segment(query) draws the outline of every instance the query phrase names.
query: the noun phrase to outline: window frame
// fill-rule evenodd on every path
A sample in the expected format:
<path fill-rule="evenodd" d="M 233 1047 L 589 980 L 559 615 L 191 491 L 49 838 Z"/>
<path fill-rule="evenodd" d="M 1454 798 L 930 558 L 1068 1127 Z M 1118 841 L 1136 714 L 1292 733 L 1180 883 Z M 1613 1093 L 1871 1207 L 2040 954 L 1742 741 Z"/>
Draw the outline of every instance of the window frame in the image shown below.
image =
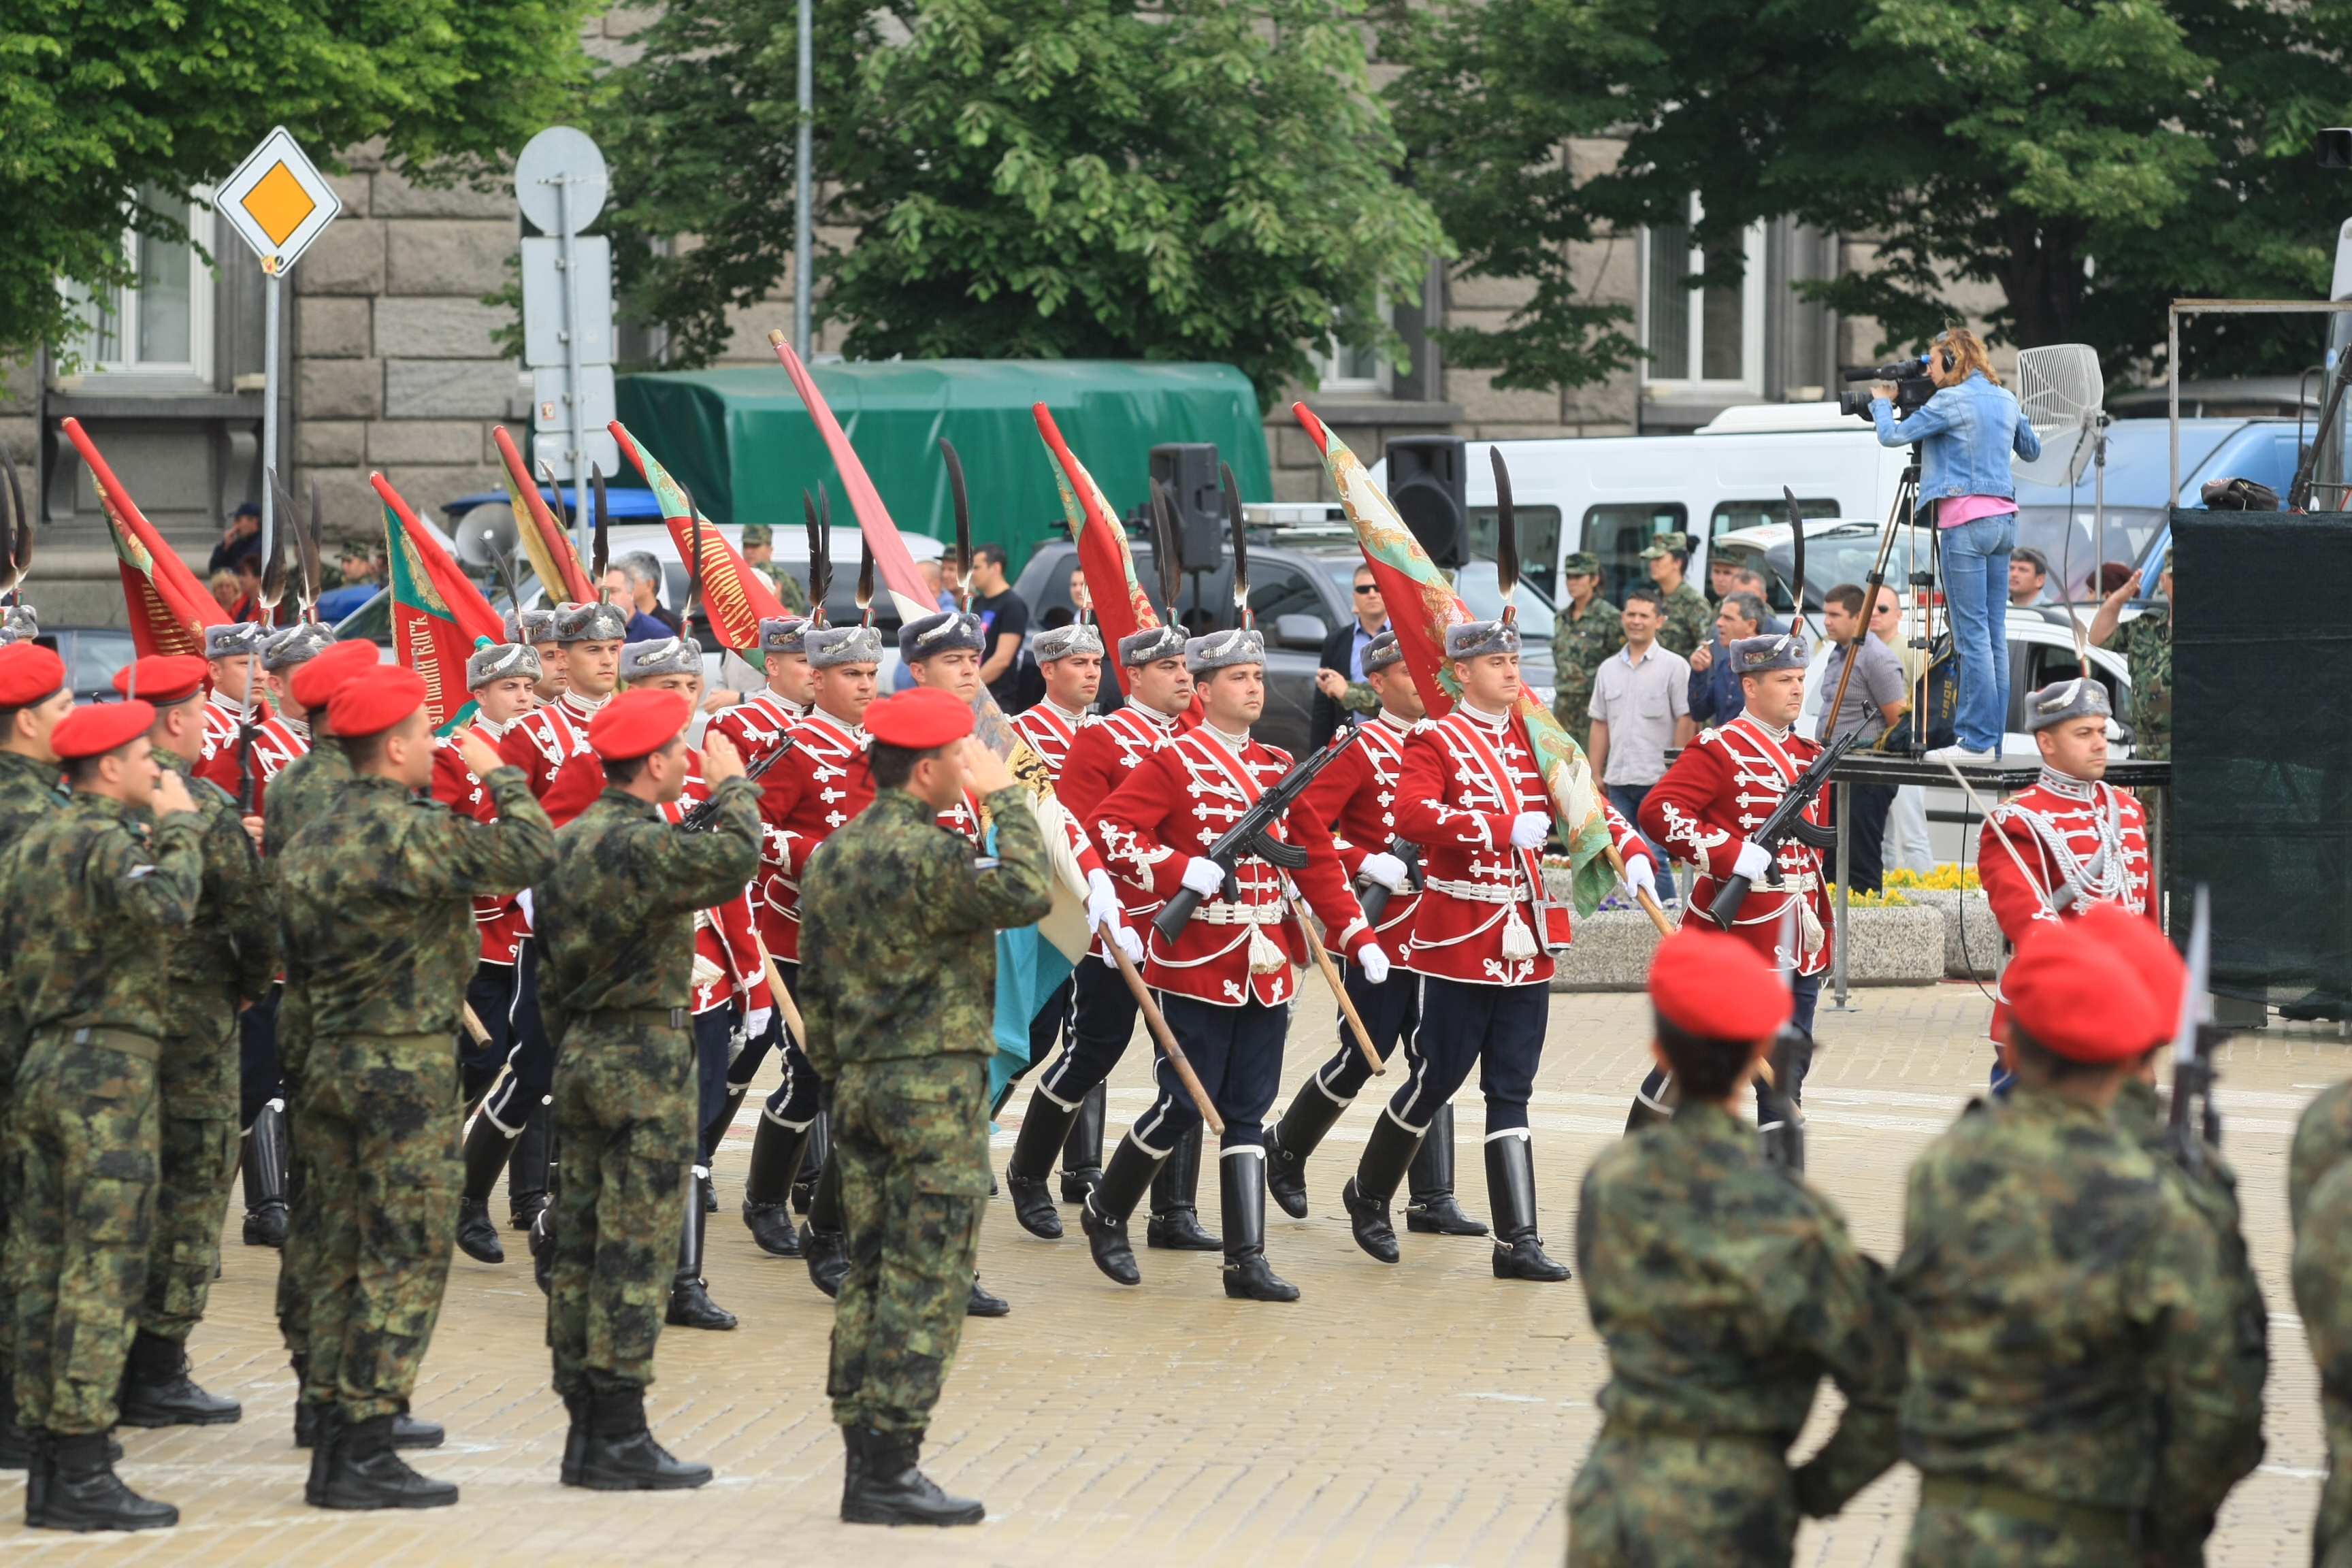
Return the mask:
<path fill-rule="evenodd" d="M 1339 375 L 1337 370 L 1343 346 L 1334 331 L 1308 347 L 1309 356 L 1315 366 L 1318 383 L 1317 395 L 1347 397 L 1387 397 L 1393 394 L 1395 366 L 1376 348 L 1361 351 L 1372 354 L 1375 374 L 1369 377 Z M 1375 317 L 1384 326 L 1393 328 L 1393 307 L 1384 289 L 1378 296 Z"/>
<path fill-rule="evenodd" d="M 186 247 L 189 258 L 189 360 L 148 362 L 130 357 L 101 359 L 93 353 L 84 353 L 79 370 L 61 381 L 70 390 L 90 390 L 102 385 L 119 388 L 140 384 L 177 389 L 212 386 L 215 368 L 215 320 L 217 271 L 207 253 L 212 250 L 215 226 L 209 186 L 197 186 L 189 195 Z M 135 348 L 140 326 L 139 287 L 131 284 L 114 290 L 117 340 L 127 355 Z M 123 232 L 124 249 L 133 273 L 139 272 L 151 237 L 127 226 Z M 68 288 L 79 306 L 92 315 L 78 342 L 94 345 L 99 335 L 91 295 L 77 288 Z"/>
<path fill-rule="evenodd" d="M 1707 378 L 1689 372 L 1703 363 L 1706 350 L 1704 313 L 1706 289 L 1684 289 L 1688 356 L 1678 375 L 1657 374 L 1657 363 L 1644 353 L 1638 370 L 1643 389 L 1656 395 L 1739 395 L 1761 397 L 1764 379 L 1767 225 L 1759 221 L 1748 226 L 1743 235 L 1744 268 L 1741 283 L 1740 377 L 1734 379 Z M 1646 225 L 1641 229 L 1637 249 L 1636 336 L 1645 349 L 1651 339 L 1653 315 L 1652 261 L 1654 231 Z M 1689 250 L 1686 278 L 1705 268 L 1704 251 L 1695 245 Z M 1696 192 L 1688 199 L 1686 227 L 1695 230 L 1703 212 Z"/>

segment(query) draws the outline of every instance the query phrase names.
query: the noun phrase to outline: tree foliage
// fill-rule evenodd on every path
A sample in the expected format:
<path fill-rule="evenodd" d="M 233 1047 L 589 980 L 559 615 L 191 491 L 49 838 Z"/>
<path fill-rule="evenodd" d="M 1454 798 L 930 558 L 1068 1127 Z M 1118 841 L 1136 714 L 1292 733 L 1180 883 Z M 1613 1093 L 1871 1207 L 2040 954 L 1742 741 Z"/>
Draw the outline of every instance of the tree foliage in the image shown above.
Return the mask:
<path fill-rule="evenodd" d="M 1878 266 L 1808 289 L 1845 313 L 1876 317 L 1890 346 L 1917 342 L 1956 315 L 1956 283 L 1997 285 L 1993 331 L 2018 345 L 2085 340 L 2115 368 L 2163 343 L 2166 300 L 2182 294 L 2311 296 L 2324 290 L 2336 223 L 2352 194 L 2312 167 L 2312 130 L 2340 121 L 2351 98 L 2336 46 L 2344 17 L 2329 5 L 2245 5 L 2224 0 L 1496 0 L 1396 15 L 1387 46 L 1411 66 L 1394 90 L 1416 184 L 1430 194 L 1473 270 L 1536 279 L 1538 294 L 1498 332 L 1455 335 L 1456 358 L 1502 368 L 1501 384 L 1539 386 L 1596 379 L 1636 356 L 1623 322 L 1577 289 L 1570 244 L 1683 216 L 1695 192 L 1702 211 L 1693 237 L 1709 260 L 1695 288 L 1736 282 L 1746 226 L 1780 216 L 1878 241 Z M 2205 370 L 2258 362 L 2309 331 L 2290 324 L 2203 339 Z M 1580 178 L 1563 151 L 1593 138 L 1622 138 L 1614 167 Z"/>
<path fill-rule="evenodd" d="M 337 152 L 382 138 L 395 164 L 423 179 L 485 174 L 563 110 L 588 77 L 578 30 L 591 0 L 16 0 L 0 14 L 0 205 L 11 243 L 0 258 L 0 353 L 64 339 L 74 326 L 59 279 L 98 289 L 130 282 L 121 237 L 126 226 L 175 238 L 180 226 L 136 201 L 142 190 L 176 198 L 230 172 L 273 125 L 284 123 L 323 164 Z"/>

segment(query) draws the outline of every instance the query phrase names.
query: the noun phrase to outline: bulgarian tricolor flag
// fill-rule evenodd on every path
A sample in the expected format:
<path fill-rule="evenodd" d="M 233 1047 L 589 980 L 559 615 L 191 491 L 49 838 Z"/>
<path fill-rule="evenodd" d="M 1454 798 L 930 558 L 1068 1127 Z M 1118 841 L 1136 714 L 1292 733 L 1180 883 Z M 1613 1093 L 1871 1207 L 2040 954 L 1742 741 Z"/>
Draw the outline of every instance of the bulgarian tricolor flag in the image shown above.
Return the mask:
<path fill-rule="evenodd" d="M 1328 471 L 1378 584 L 1416 685 L 1432 717 L 1448 713 L 1460 690 L 1444 654 L 1444 628 L 1474 618 L 1354 453 L 1301 402 L 1293 411 L 1325 458 Z M 1523 686 L 1518 705 L 1574 871 L 1572 898 L 1579 915 L 1590 915 L 1616 884 L 1616 877 L 1605 856 L 1610 840 L 1598 784 L 1584 752 L 1543 704 Z"/>
<path fill-rule="evenodd" d="M 597 597 L 567 533 L 555 519 L 542 494 L 534 483 L 511 437 L 502 426 L 492 429 L 520 546 L 541 584 L 546 605 L 593 603 Z"/>
<path fill-rule="evenodd" d="M 717 639 L 726 647 L 750 658 L 758 646 L 760 620 L 785 616 L 785 607 L 712 522 L 702 514 L 666 469 L 617 420 L 608 426 L 625 456 L 635 465 L 655 494 L 680 555 L 692 572 L 698 531 L 700 552 L 700 599 Z M 693 519 L 701 520 L 698 531 L 693 526 Z"/>
<path fill-rule="evenodd" d="M 205 655 L 205 626 L 230 623 L 231 617 L 144 517 L 77 418 L 67 417 L 61 426 L 93 473 L 117 554 L 137 655 Z"/>
<path fill-rule="evenodd" d="M 445 732 L 471 717 L 476 709 L 466 686 L 466 665 L 479 637 L 503 642 L 505 624 L 437 541 L 425 530 L 410 508 L 381 473 L 371 473 L 370 481 L 383 502 L 392 602 L 391 619 L 394 649 L 398 662 L 416 671 L 426 681 L 426 716 L 436 732 Z"/>
<path fill-rule="evenodd" d="M 1119 640 L 1160 623 L 1136 573 L 1125 531 L 1096 482 L 1070 449 L 1045 403 L 1033 404 L 1033 414 L 1055 468 L 1057 486 L 1111 663 L 1115 664 Z"/>

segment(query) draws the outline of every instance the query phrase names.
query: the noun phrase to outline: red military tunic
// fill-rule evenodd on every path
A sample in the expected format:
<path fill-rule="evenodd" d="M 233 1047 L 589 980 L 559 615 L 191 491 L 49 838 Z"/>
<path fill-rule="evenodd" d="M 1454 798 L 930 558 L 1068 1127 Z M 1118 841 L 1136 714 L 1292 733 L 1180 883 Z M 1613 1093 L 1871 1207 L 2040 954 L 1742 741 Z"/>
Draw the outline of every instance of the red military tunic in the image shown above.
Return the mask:
<path fill-rule="evenodd" d="M 436 741 L 431 795 L 456 813 L 486 823 L 497 820 L 494 804 L 485 784 L 465 765 L 454 732 Z M 520 943 L 530 935 L 530 925 L 520 895 L 474 897 L 471 904 L 480 942 L 478 961 L 505 966 L 516 963 Z M 499 726 L 478 716 L 467 726 L 480 740 L 496 749 L 515 725 Z"/>
<path fill-rule="evenodd" d="M 1101 804 L 1141 766 L 1153 752 L 1170 744 L 1184 729 L 1184 720 L 1129 703 L 1105 716 L 1090 717 L 1079 724 L 1057 767 L 1055 793 L 1074 826 L 1092 825 Z M 1165 899 L 1142 891 L 1114 872 L 1113 877 L 1128 923 L 1138 930 L 1160 909 Z M 1091 951 L 1107 964 L 1115 962 L 1100 937 Z M 1097 851 L 1097 861 L 1108 867 Z"/>
<path fill-rule="evenodd" d="M 1722 881 L 1731 876 L 1739 847 L 1777 806 L 1789 786 L 1822 748 L 1791 731 L 1777 735 L 1745 713 L 1726 725 L 1702 731 L 1647 795 L 1640 813 L 1641 826 L 1675 858 L 1696 865 L 1701 872 L 1690 894 L 1689 909 L 1705 911 Z M 1782 886 L 1752 886 L 1735 918 L 1734 932 L 1778 967 L 1794 967 L 1800 974 L 1817 974 L 1830 967 L 1832 912 L 1822 876 L 1822 854 L 1789 838 L 1777 857 Z M 1781 952 L 1778 937 L 1784 911 L 1793 904 L 1800 910 L 1799 953 Z M 1820 824 L 1827 790 L 1806 808 L 1805 819 Z"/>
<path fill-rule="evenodd" d="M 309 723 L 273 712 L 265 700 L 257 702 L 252 748 L 254 795 L 252 815 L 262 813 L 268 781 L 310 747 Z M 235 703 L 224 704 L 216 693 L 208 695 L 204 711 L 203 745 L 193 773 L 218 785 L 234 799 L 239 796 L 241 780 L 238 749 L 238 713 Z"/>
<path fill-rule="evenodd" d="M 600 795 L 605 782 L 602 766 L 588 741 L 588 724 L 610 698 L 593 701 L 569 691 L 520 717 L 498 744 L 503 761 L 526 772 L 531 791 L 556 827 L 567 825 Z"/>
<path fill-rule="evenodd" d="M 1469 984 L 1519 985 L 1549 981 L 1556 967 L 1551 953 L 1573 936 L 1569 910 L 1552 901 L 1543 887 L 1539 849 L 1516 849 L 1509 843 L 1515 820 L 1525 812 L 1553 812 L 1522 719 L 1515 713 L 1494 718 L 1465 706 L 1415 728 L 1403 742 L 1393 815 L 1395 834 L 1422 847 L 1424 887 L 1399 963 L 1418 973 Z M 1601 806 L 1622 855 L 1645 854 L 1641 839 L 1603 800 Z"/>
<path fill-rule="evenodd" d="M 1186 863 L 1205 852 L 1292 763 L 1287 753 L 1251 739 L 1235 746 L 1203 725 L 1149 752 L 1129 779 L 1098 805 L 1088 825 L 1115 876 L 1162 902 L 1180 889 Z M 1283 873 L 1254 856 L 1237 863 L 1238 899 L 1229 903 L 1220 896 L 1202 900 L 1173 944 L 1147 927 L 1144 979 L 1150 985 L 1217 1005 L 1283 1005 L 1296 995 L 1295 966 L 1309 961 L 1305 939 L 1283 896 Z M 1296 803 L 1274 835 L 1306 850 L 1309 862 L 1294 879 L 1333 937 L 1330 948 L 1349 954 L 1372 940 L 1326 828 L 1302 803 Z"/>
<path fill-rule="evenodd" d="M 747 888 L 717 907 L 697 910 L 695 921 L 696 951 L 691 973 L 691 1014 L 698 1016 L 739 1000 L 744 1014 L 773 1005 Z M 660 808 L 667 821 L 680 823 L 688 810 L 712 793 L 701 774 L 701 752 L 688 749 L 688 773 L 681 798 Z"/>
<path fill-rule="evenodd" d="M 1319 821 L 1329 824 L 1335 846 L 1351 886 L 1360 884 L 1362 861 L 1372 853 L 1386 853 L 1397 836 L 1395 807 L 1406 738 L 1414 728 L 1384 711 L 1361 726 L 1363 735 L 1320 773 L 1302 798 Z M 1419 896 L 1408 888 L 1391 894 L 1375 934 L 1394 956 L 1409 937 Z"/>
<path fill-rule="evenodd" d="M 1058 781 L 1070 749 L 1087 716 L 1064 712 L 1047 699 L 1012 717 L 1010 722 L 1047 766 L 1055 779 Z"/>
<path fill-rule="evenodd" d="M 2111 903 L 2134 915 L 2154 916 L 2144 812 L 2135 796 L 2105 784 L 2075 779 L 2045 767 L 2038 783 L 1995 807 L 1981 828 L 1977 854 L 1979 879 L 1997 924 L 2012 945 L 2036 922 L 2078 917 L 2095 904 Z M 1991 1028 L 1996 1037 L 2006 1011 L 2005 998 L 1998 990 Z M 2003 837 L 2016 848 L 2016 859 L 2000 846 Z"/>
<path fill-rule="evenodd" d="M 748 770 L 778 747 L 791 728 L 807 717 L 808 710 L 764 688 L 750 694 L 746 700 L 714 716 L 708 726 L 726 737 L 736 748 Z"/>
<path fill-rule="evenodd" d="M 867 765 L 867 737 L 861 727 L 847 724 L 819 709 L 793 727 L 794 746 L 763 775 L 761 811 L 763 823 L 762 861 L 758 887 L 759 919 L 770 952 L 781 963 L 798 961 L 798 884 L 810 855 L 835 831 L 871 804 L 875 793 Z"/>

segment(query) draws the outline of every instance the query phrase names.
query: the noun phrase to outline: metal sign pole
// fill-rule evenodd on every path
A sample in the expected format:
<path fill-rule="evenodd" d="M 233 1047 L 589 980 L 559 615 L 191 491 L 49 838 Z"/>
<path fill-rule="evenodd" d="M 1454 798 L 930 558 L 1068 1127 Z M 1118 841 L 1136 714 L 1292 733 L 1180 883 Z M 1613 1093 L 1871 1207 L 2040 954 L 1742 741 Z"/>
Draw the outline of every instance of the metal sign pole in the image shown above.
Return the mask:
<path fill-rule="evenodd" d="M 259 258 L 264 276 L 265 324 L 265 353 L 262 459 L 265 476 L 276 471 L 278 462 L 279 408 L 281 286 L 283 272 L 280 258 L 273 254 Z M 261 560 L 266 563 L 276 559 L 273 550 L 275 536 L 273 485 L 264 482 L 259 499 Z"/>
<path fill-rule="evenodd" d="M 793 336 L 795 353 L 805 363 L 809 357 L 812 324 L 813 204 L 813 0 L 797 0 L 798 26 L 796 83 L 798 119 L 795 147 L 794 277 Z"/>
<path fill-rule="evenodd" d="M 555 180 L 559 208 L 560 269 L 562 275 L 569 424 L 575 498 L 574 509 L 576 548 L 583 563 L 592 559 L 587 471 L 580 343 L 580 316 L 575 260 L 575 231 L 571 194 L 573 177 L 568 173 Z M 602 584 L 591 585 L 601 595 Z"/>

